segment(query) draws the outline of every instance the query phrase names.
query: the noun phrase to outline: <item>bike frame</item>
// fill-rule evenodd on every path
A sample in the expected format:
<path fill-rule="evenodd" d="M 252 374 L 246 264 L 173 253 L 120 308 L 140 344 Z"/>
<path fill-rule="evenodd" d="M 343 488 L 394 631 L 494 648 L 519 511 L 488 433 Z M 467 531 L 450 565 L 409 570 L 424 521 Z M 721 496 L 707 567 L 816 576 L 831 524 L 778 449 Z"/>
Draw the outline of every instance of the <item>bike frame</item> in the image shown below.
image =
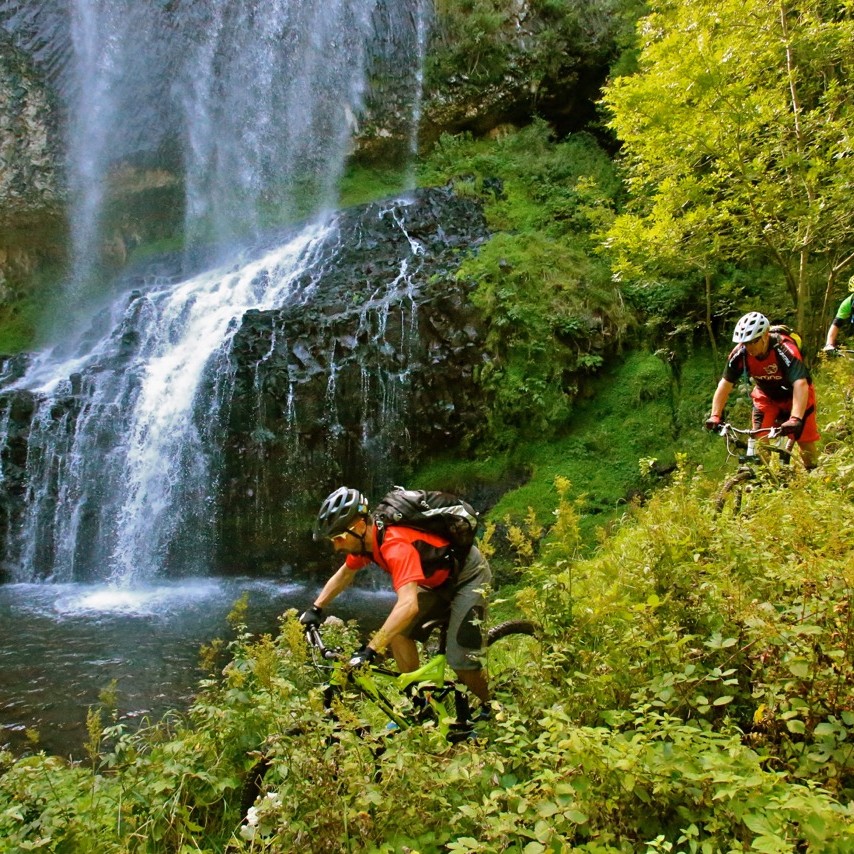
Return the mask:
<path fill-rule="evenodd" d="M 401 730 L 422 723 L 428 716 L 423 713 L 429 709 L 437 722 L 438 731 L 447 738 L 452 738 L 455 730 L 468 723 L 468 700 L 453 681 L 446 680 L 447 659 L 443 650 L 432 656 L 424 665 L 412 672 L 400 673 L 373 664 L 356 669 L 348 668 L 338 650 L 331 650 L 324 645 L 319 629 L 315 626 L 306 626 L 305 633 L 308 644 L 323 660 L 331 663 L 331 671 L 324 695 L 325 705 L 330 707 L 334 699 L 348 684 L 354 686 Z M 391 699 L 380 685 L 377 677 L 384 679 L 397 691 L 409 697 L 416 709 L 415 715 Z M 451 696 L 454 701 L 452 710 L 445 703 Z"/>

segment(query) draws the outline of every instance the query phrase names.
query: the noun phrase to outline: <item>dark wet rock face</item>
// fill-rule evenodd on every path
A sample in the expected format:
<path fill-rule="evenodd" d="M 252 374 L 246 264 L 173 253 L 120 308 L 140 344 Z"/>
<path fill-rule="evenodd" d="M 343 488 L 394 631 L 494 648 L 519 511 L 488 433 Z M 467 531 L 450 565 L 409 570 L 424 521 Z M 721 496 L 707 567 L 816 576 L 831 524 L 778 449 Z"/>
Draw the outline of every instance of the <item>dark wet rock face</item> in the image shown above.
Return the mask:
<path fill-rule="evenodd" d="M 152 508 L 169 507 L 154 523 L 159 558 L 134 554 L 131 564 L 169 575 L 211 569 L 217 572 L 266 573 L 323 560 L 328 550 L 310 540 L 314 512 L 327 492 L 344 482 L 358 486 L 374 499 L 394 483 L 405 482 L 409 471 L 429 454 L 459 446 L 464 437 L 477 434 L 483 419 L 475 379 L 483 354 L 484 326 L 470 299 L 472 284 L 456 277 L 462 259 L 488 237 L 481 207 L 444 189 L 420 190 L 408 199 L 375 204 L 342 212 L 288 292 L 268 309 L 236 312 L 228 333 L 207 361 L 181 433 L 188 445 L 163 442 L 153 488 L 162 480 L 175 483 Z M 182 289 L 183 275 L 171 273 L 168 257 L 129 272 L 122 283 L 123 302 L 94 320 L 89 345 L 94 355 L 46 394 L 16 381 L 27 371 L 27 355 L 4 362 L 0 408 L 4 442 L 0 443 L 0 567 L 7 578 L 46 578 L 72 570 L 74 580 L 109 577 L 114 554 L 127 554 L 117 525 L 129 487 L 123 467 L 112 462 L 128 454 L 140 435 L 134 416 L 147 366 L 169 346 L 170 326 L 160 326 L 169 294 Z M 257 289 L 260 294 L 284 274 L 273 261 L 258 263 Z M 272 237 L 252 257 L 272 258 L 294 235 Z M 216 290 L 228 287 L 231 272 L 224 274 Z M 145 536 L 132 547 L 145 548 Z"/>
<path fill-rule="evenodd" d="M 328 491 L 342 483 L 353 484 L 375 498 L 428 454 L 458 445 L 463 435 L 477 433 L 481 407 L 473 379 L 483 357 L 483 325 L 469 298 L 471 283 L 454 279 L 464 252 L 477 247 L 488 234 L 478 205 L 442 190 L 420 191 L 410 203 L 374 204 L 343 215 L 338 245 L 316 281 L 305 286 L 306 298 L 272 311 L 247 313 L 233 344 L 234 388 L 224 449 L 223 510 L 220 542 L 224 565 L 242 570 L 317 559 L 319 549 L 309 539 L 310 516 Z"/>

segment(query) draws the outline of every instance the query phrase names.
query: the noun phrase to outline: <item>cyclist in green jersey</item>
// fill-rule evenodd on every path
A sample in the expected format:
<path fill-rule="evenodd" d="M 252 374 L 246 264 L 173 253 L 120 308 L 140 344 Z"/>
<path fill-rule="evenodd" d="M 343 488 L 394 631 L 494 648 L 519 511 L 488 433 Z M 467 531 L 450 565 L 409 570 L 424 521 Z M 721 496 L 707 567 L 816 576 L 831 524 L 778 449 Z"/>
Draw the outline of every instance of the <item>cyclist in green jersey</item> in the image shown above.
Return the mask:
<path fill-rule="evenodd" d="M 854 332 L 854 275 L 849 280 L 848 287 L 851 292 L 847 298 L 843 300 L 837 310 L 836 315 L 827 332 L 826 343 L 822 352 L 833 353 L 836 349 L 836 343 L 839 331 L 844 326 L 849 333 Z"/>

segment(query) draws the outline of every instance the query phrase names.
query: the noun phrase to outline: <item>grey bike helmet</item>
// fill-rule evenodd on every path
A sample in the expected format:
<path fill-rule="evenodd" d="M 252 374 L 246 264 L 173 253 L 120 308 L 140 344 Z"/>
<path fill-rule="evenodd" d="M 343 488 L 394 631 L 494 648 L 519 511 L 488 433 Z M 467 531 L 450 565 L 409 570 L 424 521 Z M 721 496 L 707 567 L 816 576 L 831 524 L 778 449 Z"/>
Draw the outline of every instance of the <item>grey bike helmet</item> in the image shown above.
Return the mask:
<path fill-rule="evenodd" d="M 329 538 L 345 532 L 357 517 L 368 515 L 368 503 L 362 493 L 355 489 L 344 487 L 340 487 L 329 495 L 324 501 L 319 511 L 315 522 L 313 535 L 315 540 L 320 540 Z"/>
<path fill-rule="evenodd" d="M 735 343 L 749 343 L 758 339 L 770 328 L 770 324 L 767 318 L 762 314 L 758 312 L 751 312 L 741 317 L 736 326 L 733 335 L 732 341 Z"/>

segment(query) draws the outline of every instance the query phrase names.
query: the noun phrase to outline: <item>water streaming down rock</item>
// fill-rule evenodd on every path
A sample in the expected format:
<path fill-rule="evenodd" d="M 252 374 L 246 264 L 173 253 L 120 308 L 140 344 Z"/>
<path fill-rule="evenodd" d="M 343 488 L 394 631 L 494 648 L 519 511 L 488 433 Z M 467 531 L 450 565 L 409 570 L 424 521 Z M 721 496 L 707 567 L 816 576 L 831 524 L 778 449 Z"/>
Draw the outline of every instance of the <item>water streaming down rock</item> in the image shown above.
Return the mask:
<path fill-rule="evenodd" d="M 110 579 L 124 582 L 210 570 L 242 572 L 279 567 L 311 544 L 294 521 L 330 483 L 342 478 L 360 482 L 368 490 L 387 486 L 406 462 L 472 425 L 477 408 L 467 400 L 479 356 L 482 331 L 466 295 L 468 284 L 448 282 L 464 247 L 482 240 L 486 231 L 477 205 L 437 190 L 417 192 L 410 199 L 353 210 L 296 232 L 245 260 L 174 283 L 147 274 L 135 279 L 137 289 L 104 312 L 99 325 L 61 360 L 55 353 L 39 353 L 16 377 L 10 362 L 0 402 L 0 421 L 5 428 L 0 496 L 5 576 L 17 581 Z"/>
<path fill-rule="evenodd" d="M 238 571 L 271 570 L 285 562 L 295 566 L 317 555 L 307 535 L 308 519 L 324 490 L 348 481 L 375 497 L 402 476 L 427 453 L 441 451 L 458 442 L 464 433 L 476 433 L 483 415 L 474 380 L 482 359 L 484 327 L 469 298 L 470 282 L 453 278 L 464 250 L 482 243 L 488 233 L 479 206 L 443 190 L 418 191 L 408 199 L 349 211 L 339 216 L 339 238 L 335 253 L 327 259 L 314 298 L 303 304 L 288 303 L 271 311 L 247 313 L 233 342 L 234 388 L 223 446 L 222 506 L 229 509 L 220 515 L 220 562 Z"/>
<path fill-rule="evenodd" d="M 11 577 L 22 581 L 37 576 L 66 581 L 97 577 L 128 581 L 154 577 L 171 563 L 184 572 L 201 571 L 211 564 L 209 531 L 213 519 L 216 473 L 212 466 L 219 407 L 229 393 L 228 348 L 242 313 L 249 308 L 268 308 L 295 298 L 297 289 L 307 290 L 302 275 L 311 268 L 329 227 L 307 228 L 281 246 L 257 259 L 231 269 L 217 269 L 176 284 L 152 282 L 112 308 L 103 319 L 107 330 L 94 346 L 84 339 L 73 356 L 58 360 L 54 352 L 39 353 L 22 378 L 12 383 L 5 399 L 31 409 L 31 419 L 20 468 L 24 510 L 20 523 L 24 536 L 9 531 Z"/>
<path fill-rule="evenodd" d="M 367 67 L 423 54 L 427 4 L 420 0 L 293 0 L 262 3 L 198 0 L 185 3 L 142 4 L 125 0 L 71 0 L 61 3 L 9 1 L 2 20 L 51 72 L 71 114 L 68 167 L 73 207 L 76 284 L 97 266 L 107 178 L 119 163 L 144 162 L 172 143 L 181 153 L 186 190 L 186 231 L 189 239 L 216 238 L 217 257 L 233 260 L 186 279 L 178 274 L 185 260 L 126 276 L 112 288 L 120 294 L 79 337 L 6 367 L 0 404 L 0 535 L 3 539 L 2 578 L 18 579 L 146 581 L 160 575 L 276 567 L 299 551 L 304 534 L 293 523 L 327 485 L 345 478 L 371 489 L 385 485 L 407 457 L 448 440 L 472 414 L 465 395 L 474 372 L 480 334 L 461 285 L 429 284 L 439 274 L 451 275 L 463 246 L 476 244 L 486 232 L 477 206 L 439 191 L 330 218 L 273 240 L 239 260 L 225 239 L 258 232 L 266 211 L 329 204 L 365 94 Z M 405 89 L 416 113 L 421 69 L 411 68 Z M 430 374 L 442 359 L 457 359 L 441 382 Z"/>

